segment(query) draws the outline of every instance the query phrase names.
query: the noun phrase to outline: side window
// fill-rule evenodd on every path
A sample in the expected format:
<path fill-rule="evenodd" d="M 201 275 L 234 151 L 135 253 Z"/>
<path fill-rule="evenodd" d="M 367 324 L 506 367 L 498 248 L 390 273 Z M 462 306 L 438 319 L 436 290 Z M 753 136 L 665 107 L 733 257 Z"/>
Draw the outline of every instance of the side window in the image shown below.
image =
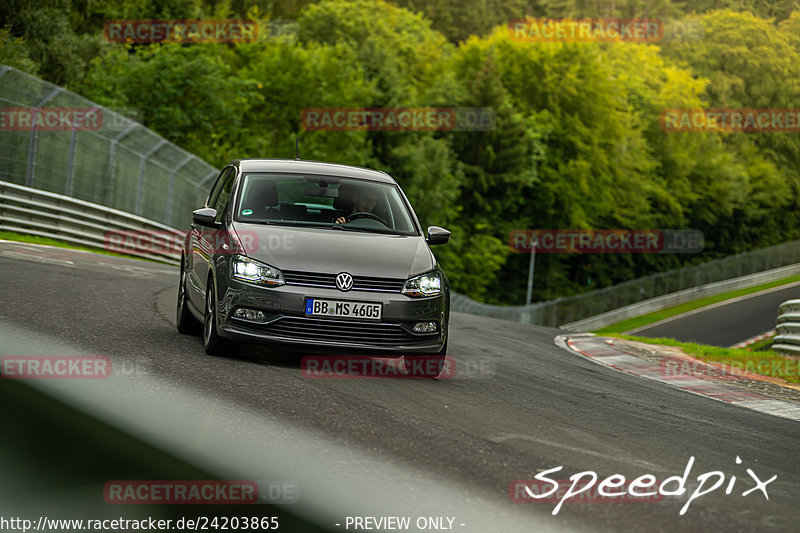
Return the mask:
<path fill-rule="evenodd" d="M 221 222 L 225 211 L 228 205 L 231 196 L 233 185 L 236 175 L 235 168 L 231 167 L 225 170 L 228 173 L 223 176 L 222 183 L 218 196 L 214 202 L 213 207 L 217 210 L 216 221 Z"/>
<path fill-rule="evenodd" d="M 230 172 L 231 168 L 225 168 L 220 174 L 217 179 L 209 195 L 207 202 L 207 207 L 214 207 L 216 200 L 219 196 L 220 190 L 227 176 Z"/>

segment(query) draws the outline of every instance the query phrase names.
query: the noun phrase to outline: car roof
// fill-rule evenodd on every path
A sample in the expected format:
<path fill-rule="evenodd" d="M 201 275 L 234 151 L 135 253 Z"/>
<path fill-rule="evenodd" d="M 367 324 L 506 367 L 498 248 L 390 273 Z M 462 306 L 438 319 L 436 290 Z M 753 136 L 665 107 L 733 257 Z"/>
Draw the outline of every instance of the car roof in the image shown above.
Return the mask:
<path fill-rule="evenodd" d="M 369 180 L 395 184 L 395 180 L 385 172 L 353 166 L 333 163 L 302 160 L 280 159 L 238 159 L 229 163 L 237 166 L 244 172 L 282 172 L 308 174 L 318 174 L 341 177 Z"/>

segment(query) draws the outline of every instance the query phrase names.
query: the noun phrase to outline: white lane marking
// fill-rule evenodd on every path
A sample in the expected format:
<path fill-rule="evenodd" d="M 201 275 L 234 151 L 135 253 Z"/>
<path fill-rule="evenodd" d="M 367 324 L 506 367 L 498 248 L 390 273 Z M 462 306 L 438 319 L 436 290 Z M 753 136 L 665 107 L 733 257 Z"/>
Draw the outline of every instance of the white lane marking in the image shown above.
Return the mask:
<path fill-rule="evenodd" d="M 35 243 L 30 243 L 22 241 L 16 241 L 0 239 L 0 243 L 6 243 L 16 245 L 22 248 L 33 250 L 37 250 L 43 248 L 52 250 L 63 251 L 85 254 L 91 254 L 96 255 L 95 253 L 90 251 L 51 245 Z"/>
<path fill-rule="evenodd" d="M 0 252 L 3 256 L 11 258 L 49 264 L 56 264 L 64 266 L 74 266 L 73 261 L 54 258 L 48 258 L 24 253 L 5 250 Z"/>
<path fill-rule="evenodd" d="M 130 273 L 151 275 L 152 274 L 165 274 L 172 275 L 177 273 L 173 270 L 157 269 L 150 269 L 138 266 L 130 265 L 115 265 L 110 263 L 98 262 L 97 266 L 105 267 L 117 270 L 125 271 Z"/>
<path fill-rule="evenodd" d="M 509 434 L 500 434 L 488 439 L 493 442 L 498 443 L 516 439 L 530 441 L 547 446 L 605 459 L 613 462 L 625 464 L 631 464 L 658 471 L 666 471 L 666 469 L 652 463 L 638 459 L 628 460 L 622 458 L 626 455 L 622 452 L 612 455 L 606 454 L 589 449 L 566 445 L 563 443 L 540 438 L 532 435 L 511 433 Z"/>
<path fill-rule="evenodd" d="M 14 245 L 18 248 L 35 252 L 45 249 L 67 253 L 83 254 L 86 259 L 100 260 L 109 256 L 86 250 L 82 250 L 35 243 L 28 243 L 17 241 L 12 241 L 0 239 L 0 243 L 6 243 Z M 101 261 L 97 261 L 90 264 L 140 274 L 165 274 L 174 275 L 175 271 L 162 268 L 150 268 L 134 265 L 116 265 Z M 70 260 L 51 258 L 29 255 L 22 252 L 17 252 L 9 250 L 2 250 L 0 254 L 6 256 L 16 259 L 27 259 L 33 261 L 44 263 L 60 263 L 75 266 L 74 262 Z M 130 257 L 130 261 L 140 261 L 138 260 Z M 82 265 L 90 263 L 79 263 Z"/>

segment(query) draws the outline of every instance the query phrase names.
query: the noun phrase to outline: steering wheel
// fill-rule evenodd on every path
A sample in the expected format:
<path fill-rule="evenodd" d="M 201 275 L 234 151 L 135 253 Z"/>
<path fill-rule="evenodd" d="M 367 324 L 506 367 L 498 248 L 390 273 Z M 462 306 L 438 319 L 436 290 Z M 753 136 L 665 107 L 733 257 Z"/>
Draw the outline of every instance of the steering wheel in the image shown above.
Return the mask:
<path fill-rule="evenodd" d="M 355 219 L 362 218 L 371 218 L 380 222 L 385 225 L 386 225 L 385 221 L 378 215 L 374 213 L 370 212 L 355 212 L 348 216 L 351 221 Z"/>

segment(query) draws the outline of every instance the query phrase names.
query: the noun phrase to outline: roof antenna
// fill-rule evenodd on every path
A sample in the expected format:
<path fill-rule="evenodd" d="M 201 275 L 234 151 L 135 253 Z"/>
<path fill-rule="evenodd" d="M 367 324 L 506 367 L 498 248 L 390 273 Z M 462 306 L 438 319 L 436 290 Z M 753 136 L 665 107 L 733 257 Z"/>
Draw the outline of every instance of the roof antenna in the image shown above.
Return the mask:
<path fill-rule="evenodd" d="M 299 149 L 299 139 L 300 138 L 296 137 L 296 161 L 298 161 L 300 160 Z"/>

